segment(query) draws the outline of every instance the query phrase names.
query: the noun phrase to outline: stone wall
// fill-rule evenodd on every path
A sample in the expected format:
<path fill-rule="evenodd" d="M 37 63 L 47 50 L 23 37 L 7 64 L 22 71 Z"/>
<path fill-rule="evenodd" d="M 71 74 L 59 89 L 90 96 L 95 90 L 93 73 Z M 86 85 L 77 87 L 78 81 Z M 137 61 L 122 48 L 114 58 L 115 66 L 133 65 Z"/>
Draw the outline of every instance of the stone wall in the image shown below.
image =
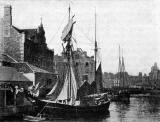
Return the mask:
<path fill-rule="evenodd" d="M 3 53 L 3 20 L 4 19 L 0 18 L 0 54 L 2 53 Z M 1 58 L 2 60 L 2 56 L 0 55 L 0 60 Z"/>
<path fill-rule="evenodd" d="M 87 54 L 87 53 L 80 49 L 76 49 L 78 50 L 74 52 L 75 64 L 77 68 L 77 72 L 79 75 L 79 79 L 82 85 L 84 81 L 87 81 L 91 84 L 94 80 L 95 73 L 94 66 L 95 65 L 94 62 L 94 57 L 91 56 L 90 58 Z"/>
<path fill-rule="evenodd" d="M 23 47 L 24 45 L 23 34 L 19 33 L 13 26 L 11 27 L 10 28 L 10 36 L 8 37 L 4 37 L 4 53 L 10 56 L 16 60 L 20 62 L 21 61 L 23 61 L 23 57 L 24 47 Z"/>
<path fill-rule="evenodd" d="M 86 81 L 87 81 L 91 84 L 94 80 L 94 72 L 95 74 L 94 67 L 94 62 L 93 57 L 88 57 L 86 53 L 84 55 L 83 51 L 80 51 L 78 50 L 74 52 L 74 70 L 76 77 L 77 82 L 78 80 L 78 87 L 79 87 Z M 61 56 L 55 55 L 54 60 L 56 61 L 54 62 L 56 66 L 53 67 L 57 67 L 54 69 L 58 71 L 57 72 L 61 75 L 60 76 L 63 81 L 63 77 L 65 76 L 66 64 L 67 66 L 66 61 L 64 57 L 63 54 Z"/>
<path fill-rule="evenodd" d="M 42 23 L 41 23 L 39 27 L 34 29 L 19 29 L 13 26 L 12 23 L 12 10 L 11 6 L 5 6 L 4 9 L 4 14 L 3 19 L 0 23 L 0 52 L 2 52 L 10 56 L 14 59 L 19 62 L 28 62 L 33 65 L 48 71 L 51 72 L 53 72 L 53 65 L 54 55 L 54 51 L 48 49 L 46 42 L 45 33 Z"/>

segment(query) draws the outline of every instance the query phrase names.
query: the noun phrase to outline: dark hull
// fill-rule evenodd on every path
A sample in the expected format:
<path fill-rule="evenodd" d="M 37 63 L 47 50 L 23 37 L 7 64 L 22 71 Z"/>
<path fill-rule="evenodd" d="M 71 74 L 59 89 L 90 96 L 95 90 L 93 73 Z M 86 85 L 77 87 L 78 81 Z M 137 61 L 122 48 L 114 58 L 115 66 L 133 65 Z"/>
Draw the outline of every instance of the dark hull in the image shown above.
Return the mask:
<path fill-rule="evenodd" d="M 109 107 L 110 103 L 109 101 L 104 103 L 100 105 L 92 106 L 74 106 L 62 104 L 56 103 L 49 103 L 41 101 L 37 104 L 42 105 L 38 107 L 38 112 L 39 110 L 40 112 L 45 105 L 45 108 L 41 114 L 48 118 L 69 118 L 86 117 L 95 117 L 108 115 L 106 114 L 109 113 Z"/>

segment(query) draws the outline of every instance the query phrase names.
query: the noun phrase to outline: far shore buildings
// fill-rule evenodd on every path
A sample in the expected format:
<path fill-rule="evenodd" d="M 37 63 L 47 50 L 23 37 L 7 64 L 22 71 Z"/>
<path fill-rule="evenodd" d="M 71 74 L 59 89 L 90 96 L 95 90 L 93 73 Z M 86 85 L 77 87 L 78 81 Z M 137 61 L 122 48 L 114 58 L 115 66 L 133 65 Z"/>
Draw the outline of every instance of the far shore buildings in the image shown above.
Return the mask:
<path fill-rule="evenodd" d="M 153 63 L 155 64 L 151 67 L 151 70 L 148 75 L 146 74 L 142 74 L 142 72 L 138 72 L 140 73 L 136 76 L 126 75 L 126 82 L 128 82 L 128 86 L 134 88 L 143 88 L 156 89 L 160 89 L 160 70 L 158 66 L 157 67 L 157 63 Z M 114 86 L 114 82 L 116 79 L 116 74 L 104 72 L 104 80 L 105 88 L 110 88 Z"/>
<path fill-rule="evenodd" d="M 149 80 L 150 82 L 149 81 L 150 85 L 154 88 L 156 88 L 160 89 L 160 70 L 158 66 L 157 67 L 157 63 L 153 63 L 155 64 L 151 67 L 151 73 L 150 71 L 148 78 L 149 76 Z"/>

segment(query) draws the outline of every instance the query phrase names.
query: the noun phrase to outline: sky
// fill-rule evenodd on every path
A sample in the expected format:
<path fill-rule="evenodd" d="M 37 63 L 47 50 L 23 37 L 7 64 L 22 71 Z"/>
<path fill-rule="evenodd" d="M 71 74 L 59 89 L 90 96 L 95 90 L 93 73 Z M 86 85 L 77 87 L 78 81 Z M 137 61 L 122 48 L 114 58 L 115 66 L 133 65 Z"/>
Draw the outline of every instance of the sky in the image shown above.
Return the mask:
<path fill-rule="evenodd" d="M 4 16 L 3 15 L 3 6 L 7 4 L 12 5 L 12 13 L 13 25 L 21 29 L 28 28 L 37 28 L 41 21 L 42 16 L 42 22 L 45 30 L 46 40 L 49 48 L 54 50 L 57 55 L 62 51 L 61 38 L 62 31 L 68 20 L 68 7 L 70 3 L 71 9 L 71 15 L 75 15 L 74 19 L 76 23 L 74 27 L 73 36 L 77 42 L 74 46 L 81 48 L 87 52 L 89 56 L 93 55 L 94 43 L 94 32 L 95 22 L 94 17 L 96 8 L 97 20 L 97 40 L 100 48 L 102 59 L 102 65 L 103 71 L 116 73 L 118 70 L 118 50 L 119 44 L 123 49 L 123 54 L 125 62 L 126 71 L 132 75 L 137 75 L 139 71 L 147 74 L 151 71 L 151 67 L 156 61 L 159 66 L 160 64 L 160 1 L 158 0 L 73 0 L 19 0 L 0 0 L 0 17 Z"/>

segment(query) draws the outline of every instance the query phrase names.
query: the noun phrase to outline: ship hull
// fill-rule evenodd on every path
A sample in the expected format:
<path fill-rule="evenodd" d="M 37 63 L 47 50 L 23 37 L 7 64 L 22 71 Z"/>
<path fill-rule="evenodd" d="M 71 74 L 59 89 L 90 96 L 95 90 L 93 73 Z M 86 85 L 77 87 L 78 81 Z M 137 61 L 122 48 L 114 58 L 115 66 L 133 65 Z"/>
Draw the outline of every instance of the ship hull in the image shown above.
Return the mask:
<path fill-rule="evenodd" d="M 105 115 L 104 116 L 108 115 L 109 111 L 109 109 L 110 101 L 108 101 L 100 105 L 86 106 L 75 106 L 63 104 L 57 103 L 48 103 L 43 101 L 39 101 L 39 105 L 42 105 L 38 107 L 39 110 L 37 111 L 41 111 L 41 110 L 45 105 L 45 108 L 41 114 L 46 117 L 49 118 L 69 118 L 86 117 L 97 117 L 101 116 Z"/>

